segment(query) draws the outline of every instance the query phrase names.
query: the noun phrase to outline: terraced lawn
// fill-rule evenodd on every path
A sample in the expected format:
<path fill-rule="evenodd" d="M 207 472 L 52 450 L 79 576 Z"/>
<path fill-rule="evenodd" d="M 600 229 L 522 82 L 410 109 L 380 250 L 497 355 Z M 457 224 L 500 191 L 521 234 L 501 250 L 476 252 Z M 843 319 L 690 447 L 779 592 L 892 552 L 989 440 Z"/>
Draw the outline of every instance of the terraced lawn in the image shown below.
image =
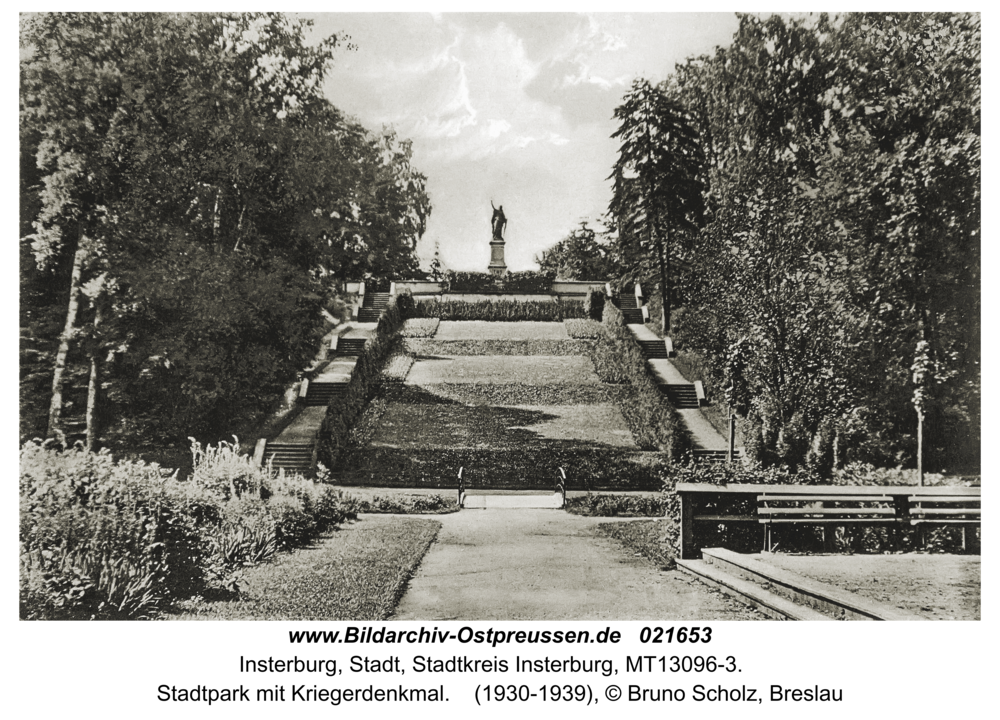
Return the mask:
<path fill-rule="evenodd" d="M 598 385 L 600 381 L 594 371 L 592 362 L 588 357 L 574 356 L 439 356 L 431 358 L 418 358 L 406 379 L 406 384 L 424 386 L 443 383 L 470 383 L 490 385 L 517 384 L 540 385 Z"/>
<path fill-rule="evenodd" d="M 495 322 L 473 321 L 441 321 L 434 338 L 439 341 L 488 340 L 567 340 L 569 337 L 562 322 Z"/>
<path fill-rule="evenodd" d="M 572 443 L 576 445 L 627 448 L 637 447 L 617 407 L 608 403 L 586 405 L 514 406 L 443 404 L 414 404 L 390 403 L 382 417 L 379 428 L 370 445 L 403 448 L 509 448 L 515 444 L 540 445 Z"/>

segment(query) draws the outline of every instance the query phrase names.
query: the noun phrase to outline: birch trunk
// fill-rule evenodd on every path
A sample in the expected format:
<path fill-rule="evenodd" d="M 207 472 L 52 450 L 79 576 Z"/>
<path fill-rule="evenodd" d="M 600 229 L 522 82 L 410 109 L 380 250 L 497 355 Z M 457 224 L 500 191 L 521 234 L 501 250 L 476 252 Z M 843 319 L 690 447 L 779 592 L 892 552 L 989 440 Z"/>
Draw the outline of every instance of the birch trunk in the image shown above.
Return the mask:
<path fill-rule="evenodd" d="M 74 256 L 66 321 L 56 356 L 53 377 L 53 388 L 50 406 L 47 437 L 64 440 L 62 425 L 62 413 L 64 378 L 66 362 L 78 312 L 82 270 L 87 251 L 81 223 L 78 238 L 78 245 Z"/>

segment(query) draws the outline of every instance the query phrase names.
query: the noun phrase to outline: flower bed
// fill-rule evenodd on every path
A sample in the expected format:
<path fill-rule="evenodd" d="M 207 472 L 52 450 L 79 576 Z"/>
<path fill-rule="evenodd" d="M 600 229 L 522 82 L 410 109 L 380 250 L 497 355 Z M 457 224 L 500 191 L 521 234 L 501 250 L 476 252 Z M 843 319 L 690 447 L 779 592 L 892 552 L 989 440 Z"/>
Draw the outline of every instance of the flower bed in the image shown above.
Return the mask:
<path fill-rule="evenodd" d="M 568 319 L 564 321 L 567 334 L 572 338 L 577 339 L 596 339 L 601 338 L 605 331 L 601 323 L 590 319 Z"/>
<path fill-rule="evenodd" d="M 157 465 L 113 460 L 109 454 L 57 449 L 30 442 L 22 448 L 20 481 L 21 617 L 25 619 L 137 619 L 154 617 L 172 602 L 194 595 L 233 588 L 235 570 L 265 560 L 277 551 L 304 545 L 355 514 L 340 492 L 293 475 L 287 476 L 254 466 L 235 443 L 203 448 L 193 442 L 193 471 L 189 480 L 164 479 Z"/>
<path fill-rule="evenodd" d="M 435 336 L 440 322 L 439 318 L 410 318 L 405 321 L 401 330 L 401 335 L 406 338 L 431 338 Z"/>

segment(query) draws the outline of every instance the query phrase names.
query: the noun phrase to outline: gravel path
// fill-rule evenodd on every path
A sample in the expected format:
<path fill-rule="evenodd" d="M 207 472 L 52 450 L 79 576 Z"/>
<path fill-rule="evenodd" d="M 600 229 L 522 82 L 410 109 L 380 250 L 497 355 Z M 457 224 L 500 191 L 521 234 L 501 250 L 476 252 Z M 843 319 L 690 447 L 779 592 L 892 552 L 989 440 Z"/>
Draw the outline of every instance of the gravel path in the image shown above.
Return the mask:
<path fill-rule="evenodd" d="M 600 535 L 595 528 L 609 519 L 576 516 L 555 510 L 464 510 L 456 514 L 434 516 L 443 526 L 412 580 L 392 619 L 399 620 L 738 620 L 765 619 L 760 614 L 676 572 L 662 570 L 643 557 L 627 552 L 620 542 Z"/>

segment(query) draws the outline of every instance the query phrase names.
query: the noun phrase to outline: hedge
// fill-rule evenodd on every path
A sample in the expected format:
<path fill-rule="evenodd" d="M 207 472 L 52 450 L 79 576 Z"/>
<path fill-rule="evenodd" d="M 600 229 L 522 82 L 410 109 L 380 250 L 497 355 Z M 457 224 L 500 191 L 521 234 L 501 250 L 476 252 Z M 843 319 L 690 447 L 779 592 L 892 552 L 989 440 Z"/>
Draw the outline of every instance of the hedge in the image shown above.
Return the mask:
<path fill-rule="evenodd" d="M 597 373 L 602 382 L 628 385 L 633 391 L 623 398 L 620 404 L 622 412 L 640 447 L 661 450 L 672 461 L 678 461 L 690 448 L 690 439 L 676 410 L 662 392 L 648 367 L 644 356 L 634 337 L 625 324 L 620 310 L 613 303 L 605 303 L 602 321 L 607 332 L 597 339 L 591 356 Z"/>
<path fill-rule="evenodd" d="M 411 294 L 403 293 L 391 297 L 379 320 L 374 332 L 367 342 L 355 366 L 345 393 L 331 402 L 320 428 L 317 443 L 317 461 L 333 472 L 341 466 L 343 453 L 348 445 L 351 428 L 364 409 L 368 398 L 380 382 L 380 375 L 387 360 L 394 350 L 400 330 L 406 320 L 414 311 L 414 303 Z"/>
<path fill-rule="evenodd" d="M 375 446 L 351 448 L 344 460 L 345 470 L 340 473 L 340 484 L 362 486 L 456 488 L 458 468 L 463 468 L 467 488 L 479 487 L 545 490 L 554 488 L 559 466 L 568 469 L 568 488 L 586 490 L 658 490 L 662 487 L 661 470 L 666 460 L 661 453 L 626 449 L 559 447 L 552 445 L 504 449 L 448 448 L 441 447 L 422 449 Z"/>
<path fill-rule="evenodd" d="M 438 318 L 445 321 L 537 321 L 560 322 L 567 319 L 584 317 L 583 306 L 580 301 L 569 300 L 563 301 L 515 300 L 511 299 L 481 300 L 468 302 L 461 300 L 435 300 L 420 300 L 416 305 L 415 316 L 423 318 Z"/>
<path fill-rule="evenodd" d="M 604 307 L 606 303 L 606 296 L 605 291 L 591 287 L 588 291 L 583 303 L 583 309 L 586 317 L 592 320 L 601 321 L 603 317 Z"/>
<path fill-rule="evenodd" d="M 458 272 L 452 271 L 447 274 L 447 280 L 450 292 L 489 294 L 493 293 L 516 294 L 549 294 L 556 274 L 532 271 L 514 272 L 508 273 L 501 277 L 490 273 L 472 272 Z"/>

